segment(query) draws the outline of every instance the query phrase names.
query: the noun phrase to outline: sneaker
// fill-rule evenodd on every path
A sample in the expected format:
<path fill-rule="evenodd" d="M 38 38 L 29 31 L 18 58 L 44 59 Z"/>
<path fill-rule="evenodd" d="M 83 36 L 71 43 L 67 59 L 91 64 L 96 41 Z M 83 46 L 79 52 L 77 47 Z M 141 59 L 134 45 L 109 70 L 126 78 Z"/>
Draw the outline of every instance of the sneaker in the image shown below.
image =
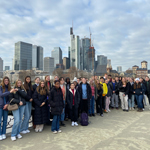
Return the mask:
<path fill-rule="evenodd" d="M 132 110 L 134 111 L 135 110 L 132 106 Z"/>
<path fill-rule="evenodd" d="M 91 115 L 95 117 L 95 114 L 93 114 Z"/>
<path fill-rule="evenodd" d="M 133 109 L 129 108 L 130 111 Z"/>
<path fill-rule="evenodd" d="M 111 112 L 109 108 L 107 111 L 110 112 Z"/>
<path fill-rule="evenodd" d="M 65 125 L 61 120 L 61 126 L 65 127 Z"/>
<path fill-rule="evenodd" d="M 37 129 L 35 129 L 36 134 L 39 130 Z"/>
<path fill-rule="evenodd" d="M 17 136 L 18 139 L 21 139 L 22 137 L 19 133 Z"/>
<path fill-rule="evenodd" d="M 25 134 L 27 133 L 27 132 L 25 130 L 20 133 Z"/>
<path fill-rule="evenodd" d="M 73 127 L 74 126 L 74 122 L 73 120 L 71 126 Z"/>
<path fill-rule="evenodd" d="M 58 132 L 59 133 L 63 132 L 59 129 Z"/>
<path fill-rule="evenodd" d="M 42 132 L 43 130 L 44 129 L 39 129 L 39 132 Z"/>
<path fill-rule="evenodd" d="M 16 141 L 16 137 L 11 137 L 12 142 L 13 141 Z"/>
<path fill-rule="evenodd" d="M 144 111 L 146 109 L 143 108 L 142 110 Z"/>
<path fill-rule="evenodd" d="M 107 110 L 104 110 L 104 113 L 108 113 Z"/>
<path fill-rule="evenodd" d="M 73 124 L 76 126 L 78 126 L 78 123 L 76 122 Z"/>
<path fill-rule="evenodd" d="M 92 114 L 88 115 L 91 117 L 92 117 Z"/>
<path fill-rule="evenodd" d="M 127 112 L 128 112 L 128 110 L 124 110 Z"/>
<path fill-rule="evenodd" d="M 99 115 L 102 117 L 105 115 L 101 114 Z"/>
<path fill-rule="evenodd" d="M 57 134 L 57 131 L 53 131 L 54 134 Z"/>
<path fill-rule="evenodd" d="M 0 141 L 3 140 L 2 135 L 0 135 Z"/>
<path fill-rule="evenodd" d="M 4 133 L 2 136 L 3 141 L 4 140 L 6 139 L 6 135 Z"/>
<path fill-rule="evenodd" d="M 125 109 L 122 110 L 125 111 Z"/>
<path fill-rule="evenodd" d="M 30 133 L 30 130 L 26 130 L 26 133 Z"/>

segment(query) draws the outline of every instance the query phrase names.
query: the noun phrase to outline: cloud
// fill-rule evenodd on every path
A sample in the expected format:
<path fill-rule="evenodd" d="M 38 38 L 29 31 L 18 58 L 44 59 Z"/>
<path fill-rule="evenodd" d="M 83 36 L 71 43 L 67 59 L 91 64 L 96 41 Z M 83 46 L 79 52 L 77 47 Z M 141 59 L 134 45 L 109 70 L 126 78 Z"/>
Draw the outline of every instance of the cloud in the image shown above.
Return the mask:
<path fill-rule="evenodd" d="M 82 39 L 84 36 L 89 37 L 89 27 L 91 28 L 93 43 L 95 47 L 97 56 L 103 54 L 113 61 L 112 62 L 113 69 L 116 69 L 117 66 L 123 66 L 123 70 L 130 68 L 134 65 L 140 65 L 141 60 L 146 60 L 150 63 L 149 57 L 150 41 L 150 35 L 149 37 L 150 30 L 149 26 L 150 22 L 150 3 L 146 0 L 78 0 L 74 1 L 68 0 L 50 0 L 26 0 L 18 1 L 20 0 L 8 1 L 4 1 L 0 0 L 0 28 L 1 32 L 0 37 L 0 56 L 4 61 L 4 65 L 12 66 L 12 59 L 14 55 L 14 44 L 19 41 L 22 41 L 42 46 L 44 49 L 44 56 L 51 56 L 51 51 L 54 47 L 58 46 L 62 48 L 64 56 L 67 56 L 68 46 L 70 46 L 70 38 L 69 31 L 73 20 L 74 34 L 79 35 Z"/>

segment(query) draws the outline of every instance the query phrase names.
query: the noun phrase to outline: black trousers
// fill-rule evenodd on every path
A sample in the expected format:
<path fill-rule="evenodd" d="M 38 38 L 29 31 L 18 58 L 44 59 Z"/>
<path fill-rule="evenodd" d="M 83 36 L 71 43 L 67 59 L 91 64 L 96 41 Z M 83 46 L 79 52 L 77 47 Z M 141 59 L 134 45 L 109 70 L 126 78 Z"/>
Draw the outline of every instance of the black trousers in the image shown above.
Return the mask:
<path fill-rule="evenodd" d="M 82 113 L 85 112 L 88 114 L 88 100 L 86 100 L 82 99 L 82 107 L 81 111 Z"/>
<path fill-rule="evenodd" d="M 74 108 L 76 107 L 74 105 L 71 110 L 70 108 L 70 113 L 71 121 L 77 122 L 78 118 L 78 109 Z"/>
<path fill-rule="evenodd" d="M 97 113 L 103 114 L 102 105 L 102 97 L 98 97 L 96 101 L 96 105 Z"/>
<path fill-rule="evenodd" d="M 149 102 L 150 105 L 150 95 L 148 93 L 147 95 Z"/>
<path fill-rule="evenodd" d="M 102 107 L 105 111 L 105 109 L 106 97 L 107 96 L 102 96 Z"/>

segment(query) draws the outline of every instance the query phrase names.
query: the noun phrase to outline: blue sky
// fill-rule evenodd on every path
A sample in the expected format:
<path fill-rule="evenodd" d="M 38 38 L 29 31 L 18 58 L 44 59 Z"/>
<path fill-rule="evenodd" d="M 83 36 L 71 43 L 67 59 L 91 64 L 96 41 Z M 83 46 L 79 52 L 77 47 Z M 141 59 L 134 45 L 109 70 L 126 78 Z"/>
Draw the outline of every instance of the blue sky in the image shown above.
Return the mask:
<path fill-rule="evenodd" d="M 150 16 L 150 4 L 149 0 L 74 0 L 18 0 L 8 1 L 0 0 L 0 56 L 4 61 L 4 65 L 12 66 L 12 61 L 14 53 L 14 42 L 22 41 L 42 46 L 44 49 L 44 56 L 51 56 L 51 50 L 53 50 L 53 47 L 61 47 L 63 51 L 63 56 L 67 56 L 68 45 L 70 47 L 70 37 L 69 32 L 72 25 L 72 21 L 73 19 L 74 35 L 79 35 L 81 39 L 85 36 L 88 37 L 90 36 L 89 27 L 91 28 L 93 43 L 96 50 L 96 55 L 106 55 L 112 62 L 113 69 L 116 69 L 117 66 L 122 66 L 124 71 L 129 68 L 136 64 L 140 66 L 140 62 L 144 60 L 148 61 L 150 63 Z"/>

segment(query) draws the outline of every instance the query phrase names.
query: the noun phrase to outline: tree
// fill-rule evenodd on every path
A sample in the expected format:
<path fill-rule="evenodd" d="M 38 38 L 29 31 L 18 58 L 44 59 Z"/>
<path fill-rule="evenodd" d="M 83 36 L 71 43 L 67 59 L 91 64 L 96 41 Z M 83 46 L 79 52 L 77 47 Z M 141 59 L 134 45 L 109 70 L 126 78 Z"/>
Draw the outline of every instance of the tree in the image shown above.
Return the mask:
<path fill-rule="evenodd" d="M 53 71 L 53 75 L 56 76 L 57 75 L 59 77 L 63 76 L 63 70 L 60 68 L 58 68 Z"/>

